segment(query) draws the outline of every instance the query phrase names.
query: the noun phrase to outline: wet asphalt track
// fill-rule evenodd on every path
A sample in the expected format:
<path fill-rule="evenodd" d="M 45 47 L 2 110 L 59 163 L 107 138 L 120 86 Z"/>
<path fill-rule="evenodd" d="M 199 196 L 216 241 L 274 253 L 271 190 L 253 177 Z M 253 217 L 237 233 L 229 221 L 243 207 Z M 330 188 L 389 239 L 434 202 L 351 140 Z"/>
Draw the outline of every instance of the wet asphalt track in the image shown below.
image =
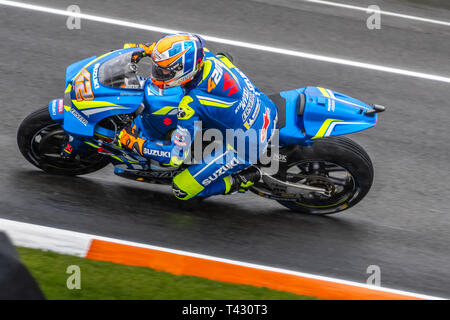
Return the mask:
<path fill-rule="evenodd" d="M 0 217 L 146 243 L 362 282 L 367 278 L 366 270 L 369 265 L 380 265 L 383 286 L 450 298 L 449 241 L 450 217 L 449 113 L 450 85 L 442 83 L 359 69 L 211 43 L 209 47 L 214 50 L 227 50 L 235 56 L 235 62 L 262 89 L 269 93 L 310 85 L 325 86 L 367 101 L 386 105 L 390 108 L 383 114 L 376 128 L 353 136 L 371 155 L 375 168 L 375 182 L 367 198 L 355 207 L 343 213 L 328 217 L 303 216 L 291 213 L 276 203 L 251 195 L 213 198 L 203 202 L 187 204 L 173 199 L 168 188 L 125 181 L 113 176 L 111 166 L 93 175 L 76 178 L 55 177 L 39 172 L 21 157 L 15 143 L 16 128 L 28 113 L 63 95 L 64 70 L 67 65 L 82 58 L 120 47 L 126 41 L 155 41 L 161 34 L 85 21 L 81 30 L 67 31 L 64 17 L 0 6 L 0 98 L 1 118 Z M 383 18 L 381 31 L 366 30 L 364 13 L 313 5 L 291 0 L 278 1 L 276 6 L 265 0 L 249 1 L 184 1 L 176 5 L 174 1 L 106 1 L 78 0 L 83 12 L 195 32 L 361 61 L 450 76 L 450 28 L 393 18 Z M 437 7 L 420 7 L 408 1 L 381 1 L 382 9 L 450 20 L 450 11 Z M 73 2 L 44 0 L 32 2 L 63 9 Z M 365 0 L 347 2 L 368 5 Z"/>

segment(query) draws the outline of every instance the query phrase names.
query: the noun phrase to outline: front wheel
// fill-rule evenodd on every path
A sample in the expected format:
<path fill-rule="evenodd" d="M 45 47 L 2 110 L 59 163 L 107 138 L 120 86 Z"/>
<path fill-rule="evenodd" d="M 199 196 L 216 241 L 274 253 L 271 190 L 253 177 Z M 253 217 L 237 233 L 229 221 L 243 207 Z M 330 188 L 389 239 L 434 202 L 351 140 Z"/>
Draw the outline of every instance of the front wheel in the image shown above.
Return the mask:
<path fill-rule="evenodd" d="M 331 191 L 329 195 L 314 193 L 307 194 L 297 201 L 276 200 L 281 204 L 296 212 L 311 214 L 330 214 L 342 211 L 353 206 L 363 199 L 370 189 L 373 181 L 373 165 L 367 153 L 357 143 L 346 137 L 329 137 L 316 140 L 311 147 L 294 146 L 287 153 L 287 162 L 279 174 L 274 177 L 287 182 L 304 184 L 325 189 Z"/>
<path fill-rule="evenodd" d="M 30 163 L 46 172 L 53 174 L 73 176 L 87 174 L 101 169 L 109 164 L 109 158 L 100 154 L 95 150 L 90 148 L 73 158 L 69 158 L 63 157 L 61 153 L 63 147 L 67 142 L 68 137 L 62 128 L 55 122 L 50 117 L 47 106 L 34 112 L 24 119 L 19 128 L 17 134 L 17 138 L 18 146 L 22 154 Z"/>

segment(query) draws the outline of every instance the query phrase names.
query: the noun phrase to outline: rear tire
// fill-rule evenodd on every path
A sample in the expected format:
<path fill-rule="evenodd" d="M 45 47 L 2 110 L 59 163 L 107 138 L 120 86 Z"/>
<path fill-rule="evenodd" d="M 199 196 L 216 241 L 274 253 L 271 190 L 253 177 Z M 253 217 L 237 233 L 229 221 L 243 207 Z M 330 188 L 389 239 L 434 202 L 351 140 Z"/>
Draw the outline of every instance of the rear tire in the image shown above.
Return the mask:
<path fill-rule="evenodd" d="M 80 155 L 79 159 L 67 159 L 55 156 L 49 157 L 46 152 L 52 149 L 57 155 L 58 149 L 62 151 L 62 147 L 67 141 L 67 136 L 61 127 L 51 118 L 47 106 L 32 113 L 24 119 L 19 128 L 17 134 L 17 141 L 19 149 L 24 157 L 32 164 L 43 171 L 53 174 L 70 176 L 81 175 L 91 173 L 101 169 L 109 164 L 109 158 L 100 154 L 94 149 L 88 149 Z"/>
<path fill-rule="evenodd" d="M 373 181 L 374 172 L 372 163 L 368 155 L 363 148 L 349 138 L 343 137 L 327 137 L 316 140 L 311 147 L 294 146 L 287 154 L 287 170 L 296 166 L 317 162 L 324 163 L 326 165 L 333 164 L 347 171 L 347 179 L 350 184 L 344 188 L 341 196 L 335 195 L 331 199 L 325 200 L 321 203 L 319 198 L 315 204 L 314 201 L 303 201 L 299 202 L 276 200 L 282 205 L 296 212 L 319 215 L 336 213 L 347 209 L 353 206 L 363 199 L 370 189 Z"/>

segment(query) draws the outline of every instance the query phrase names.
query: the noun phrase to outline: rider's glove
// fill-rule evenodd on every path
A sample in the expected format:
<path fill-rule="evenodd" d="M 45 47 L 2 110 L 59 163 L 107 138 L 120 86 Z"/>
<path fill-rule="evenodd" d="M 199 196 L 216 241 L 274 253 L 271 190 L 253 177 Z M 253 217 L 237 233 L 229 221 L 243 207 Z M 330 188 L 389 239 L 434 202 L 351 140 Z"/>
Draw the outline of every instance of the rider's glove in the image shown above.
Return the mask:
<path fill-rule="evenodd" d="M 124 49 L 127 48 L 139 47 L 144 49 L 145 50 L 145 54 L 149 55 L 151 54 L 156 43 L 154 42 L 155 43 L 138 44 L 132 43 L 128 43 L 124 44 Z"/>
<path fill-rule="evenodd" d="M 139 137 L 139 134 L 136 129 L 136 128 L 135 124 L 132 128 L 127 128 L 123 129 L 119 135 L 119 140 L 121 145 L 124 146 L 129 149 L 138 154 L 143 155 L 143 146 L 146 141 L 145 139 Z"/>
<path fill-rule="evenodd" d="M 125 43 L 123 48 L 125 49 L 135 47 L 137 47 L 137 44 L 133 43 Z"/>

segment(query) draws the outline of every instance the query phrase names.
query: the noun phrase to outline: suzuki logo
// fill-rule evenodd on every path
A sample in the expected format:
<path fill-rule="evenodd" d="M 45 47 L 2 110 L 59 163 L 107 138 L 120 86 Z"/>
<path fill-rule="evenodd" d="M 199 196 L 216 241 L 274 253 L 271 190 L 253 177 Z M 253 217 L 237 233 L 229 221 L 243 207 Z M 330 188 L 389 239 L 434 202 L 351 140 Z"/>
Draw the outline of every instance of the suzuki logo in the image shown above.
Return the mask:
<path fill-rule="evenodd" d="M 163 123 L 167 126 L 171 124 L 172 124 L 172 120 L 171 119 L 166 117 L 167 118 L 163 119 Z"/>

